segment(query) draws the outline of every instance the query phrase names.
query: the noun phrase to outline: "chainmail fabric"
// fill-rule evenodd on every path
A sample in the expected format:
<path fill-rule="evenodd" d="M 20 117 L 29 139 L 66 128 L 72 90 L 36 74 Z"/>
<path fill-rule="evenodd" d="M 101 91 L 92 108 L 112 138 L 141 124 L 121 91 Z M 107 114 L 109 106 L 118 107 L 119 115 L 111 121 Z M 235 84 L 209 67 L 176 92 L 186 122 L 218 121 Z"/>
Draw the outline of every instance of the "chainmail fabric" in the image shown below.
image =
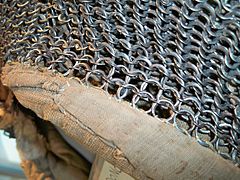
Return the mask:
<path fill-rule="evenodd" d="M 65 0 L 0 0 L 0 56 L 1 64 L 8 62 L 30 63 L 34 66 L 44 67 L 61 73 L 67 77 L 76 77 L 86 84 L 100 87 L 118 99 L 130 102 L 133 107 L 141 109 L 150 115 L 156 117 L 160 121 L 171 123 L 179 130 L 188 135 L 195 137 L 201 145 L 212 149 L 225 158 L 233 161 L 236 165 L 240 166 L 240 15 L 240 2 L 224 0 L 171 0 L 97 0 Z"/>

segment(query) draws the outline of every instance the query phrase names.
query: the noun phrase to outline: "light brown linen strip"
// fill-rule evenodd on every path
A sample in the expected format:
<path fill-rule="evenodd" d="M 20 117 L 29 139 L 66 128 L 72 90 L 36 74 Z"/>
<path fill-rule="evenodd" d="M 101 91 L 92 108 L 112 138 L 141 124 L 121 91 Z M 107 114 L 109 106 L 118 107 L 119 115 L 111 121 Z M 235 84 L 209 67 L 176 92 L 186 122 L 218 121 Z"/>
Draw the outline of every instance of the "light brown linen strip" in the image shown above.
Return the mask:
<path fill-rule="evenodd" d="M 41 71 L 36 68 L 25 65 L 15 65 L 11 66 L 7 65 L 3 70 L 2 80 L 3 84 L 11 88 L 16 97 L 22 105 L 34 111 L 40 118 L 50 121 L 54 124 L 59 127 L 69 136 L 87 148 L 105 159 L 125 172 L 138 179 L 236 179 L 240 177 L 240 170 L 232 164 L 210 150 L 199 145 L 195 139 L 186 136 L 176 130 L 173 126 L 163 123 L 139 110 L 131 108 L 129 104 L 125 102 L 119 102 L 101 90 L 91 87 L 87 87 L 81 84 L 76 80 L 63 77 L 58 74 L 54 74 L 45 70 Z"/>

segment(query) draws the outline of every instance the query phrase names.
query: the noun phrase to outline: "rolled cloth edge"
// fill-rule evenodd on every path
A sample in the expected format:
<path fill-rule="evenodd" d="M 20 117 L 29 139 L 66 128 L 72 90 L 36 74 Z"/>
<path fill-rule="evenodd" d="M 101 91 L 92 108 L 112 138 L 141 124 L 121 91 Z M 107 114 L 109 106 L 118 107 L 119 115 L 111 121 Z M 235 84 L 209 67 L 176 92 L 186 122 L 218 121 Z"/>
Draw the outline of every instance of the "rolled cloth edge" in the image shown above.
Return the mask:
<path fill-rule="evenodd" d="M 32 67 L 25 65 L 5 65 L 1 78 L 4 85 L 8 86 L 22 105 L 32 110 L 41 118 L 49 121 L 60 128 L 69 136 L 87 148 L 92 152 L 97 154 L 130 175 L 138 179 L 224 179 L 236 179 L 240 177 L 240 170 L 232 164 L 210 150 L 199 145 L 194 138 L 191 138 L 177 131 L 173 126 L 163 123 L 139 110 L 133 108 L 127 103 L 118 101 L 103 91 L 92 87 L 86 87 L 74 79 L 64 77 L 58 74 L 54 74 L 46 70 L 39 71 L 36 67 Z"/>

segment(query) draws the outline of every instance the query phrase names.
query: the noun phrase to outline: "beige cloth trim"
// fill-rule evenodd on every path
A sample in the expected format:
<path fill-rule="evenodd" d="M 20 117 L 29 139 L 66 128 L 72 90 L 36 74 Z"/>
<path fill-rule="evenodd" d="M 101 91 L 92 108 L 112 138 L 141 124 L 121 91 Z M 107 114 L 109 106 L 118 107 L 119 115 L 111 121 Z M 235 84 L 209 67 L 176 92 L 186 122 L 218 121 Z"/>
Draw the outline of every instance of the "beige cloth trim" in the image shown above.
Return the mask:
<path fill-rule="evenodd" d="M 3 69 L 2 83 L 11 88 L 17 98 L 22 105 L 33 110 L 40 118 L 50 121 L 59 127 L 68 135 L 87 148 L 115 165 L 125 172 L 138 179 L 224 179 L 236 179 L 240 177 L 240 170 L 210 150 L 200 146 L 195 139 L 186 136 L 176 130 L 173 126 L 162 123 L 156 119 L 136 109 L 131 108 L 128 103 L 119 102 L 102 91 L 94 88 L 82 85 L 76 80 L 63 77 L 43 70 L 40 72 L 36 68 L 21 65 L 7 66 Z"/>

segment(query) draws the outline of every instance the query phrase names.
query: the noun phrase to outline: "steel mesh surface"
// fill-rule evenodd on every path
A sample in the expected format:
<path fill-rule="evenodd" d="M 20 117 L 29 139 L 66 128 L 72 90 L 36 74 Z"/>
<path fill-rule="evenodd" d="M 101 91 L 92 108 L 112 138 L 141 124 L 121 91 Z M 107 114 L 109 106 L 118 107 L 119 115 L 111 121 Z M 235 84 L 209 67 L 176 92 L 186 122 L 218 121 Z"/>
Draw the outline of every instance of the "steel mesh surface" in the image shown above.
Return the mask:
<path fill-rule="evenodd" d="M 150 115 L 158 118 L 158 120 L 173 124 L 180 131 L 196 138 L 201 145 L 213 149 L 225 158 L 232 160 L 235 164 L 240 165 L 240 49 L 240 2 L 223 0 L 202 0 L 188 1 L 174 0 L 170 1 L 148 0 L 102 0 L 98 1 L 88 0 L 73 0 L 69 1 L 57 0 L 31 0 L 27 1 L 13 0 L 0 0 L 0 19 L 1 25 L 0 50 L 2 62 L 28 62 L 35 66 L 45 67 L 59 72 L 68 77 L 77 77 L 84 83 L 99 87 L 121 100 L 129 101 L 133 107 L 142 109 Z"/>

